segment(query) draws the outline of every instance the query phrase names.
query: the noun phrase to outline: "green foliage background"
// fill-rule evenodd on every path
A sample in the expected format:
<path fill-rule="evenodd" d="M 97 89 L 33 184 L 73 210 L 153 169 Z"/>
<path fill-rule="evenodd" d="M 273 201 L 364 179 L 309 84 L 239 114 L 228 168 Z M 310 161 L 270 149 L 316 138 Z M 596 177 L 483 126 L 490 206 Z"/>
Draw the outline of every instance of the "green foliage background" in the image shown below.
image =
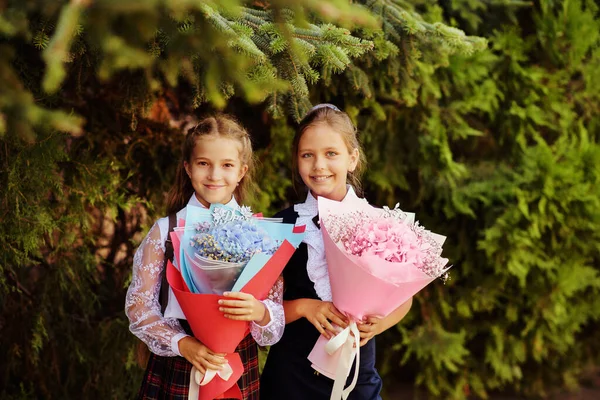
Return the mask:
<path fill-rule="evenodd" d="M 387 387 L 399 380 L 418 384 L 436 398 L 484 398 L 496 390 L 543 397 L 555 386 L 574 387 L 586 370 L 599 364 L 600 270 L 600 17 L 598 5 L 592 0 L 486 1 L 461 0 L 311 1 L 238 2 L 132 0 L 0 1 L 0 360 L 0 398 L 131 398 L 142 376 L 134 355 L 135 339 L 128 331 L 123 309 L 133 253 L 152 222 L 164 213 L 165 194 L 174 175 L 183 129 L 192 119 L 220 108 L 235 115 L 251 130 L 260 162 L 254 207 L 269 214 L 295 200 L 290 179 L 289 160 L 294 124 L 314 102 L 330 101 L 345 109 L 358 125 L 369 163 L 364 186 L 370 202 L 413 210 L 424 225 L 447 236 L 446 254 L 455 266 L 448 284 L 434 283 L 419 294 L 408 317 L 378 339 L 380 367 Z"/>

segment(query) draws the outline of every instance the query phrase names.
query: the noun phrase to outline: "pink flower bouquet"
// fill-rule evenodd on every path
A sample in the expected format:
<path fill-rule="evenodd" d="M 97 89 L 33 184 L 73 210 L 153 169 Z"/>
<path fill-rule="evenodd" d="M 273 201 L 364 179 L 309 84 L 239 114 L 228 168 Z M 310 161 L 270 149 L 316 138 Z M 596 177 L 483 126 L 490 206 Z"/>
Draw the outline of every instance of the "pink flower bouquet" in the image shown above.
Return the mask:
<path fill-rule="evenodd" d="M 359 356 L 359 331 L 355 323 L 370 315 L 385 317 L 438 277 L 446 276 L 448 259 L 441 257 L 442 247 L 445 237 L 428 231 L 414 221 L 414 214 L 404 212 L 397 207 L 392 210 L 386 207 L 382 209 L 371 206 L 364 199 L 352 198 L 341 203 L 323 198 L 318 198 L 321 229 L 323 236 L 334 305 L 351 319 L 350 325 L 329 341 L 321 336 L 308 357 L 314 369 L 335 380 L 331 399 L 346 399 L 355 386 L 358 376 Z M 355 356 L 356 364 L 353 381 L 347 389 L 343 388 Z"/>

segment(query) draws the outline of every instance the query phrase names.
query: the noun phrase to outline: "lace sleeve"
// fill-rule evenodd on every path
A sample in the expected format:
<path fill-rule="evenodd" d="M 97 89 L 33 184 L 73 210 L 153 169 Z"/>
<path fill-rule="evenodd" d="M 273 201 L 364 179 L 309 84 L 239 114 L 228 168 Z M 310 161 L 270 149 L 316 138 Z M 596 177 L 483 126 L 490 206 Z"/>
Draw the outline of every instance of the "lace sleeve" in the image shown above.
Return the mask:
<path fill-rule="evenodd" d="M 164 266 L 164 244 L 158 222 L 151 229 L 137 250 L 134 257 L 132 279 L 126 296 L 125 311 L 130 323 L 129 328 L 131 332 L 146 344 L 153 353 L 162 356 L 174 356 L 179 355 L 173 349 L 175 339 L 185 336 L 185 332 L 176 318 L 164 318 L 159 301 L 159 297 L 161 282 L 161 272 Z"/>
<path fill-rule="evenodd" d="M 280 276 L 269 292 L 268 297 L 263 302 L 270 314 L 270 320 L 268 324 L 264 326 L 261 326 L 254 322 L 250 323 L 250 330 L 253 337 L 260 346 L 265 346 L 274 344 L 278 342 L 282 336 L 285 326 L 285 320 L 284 311 L 282 303 L 283 299 L 283 278 Z"/>

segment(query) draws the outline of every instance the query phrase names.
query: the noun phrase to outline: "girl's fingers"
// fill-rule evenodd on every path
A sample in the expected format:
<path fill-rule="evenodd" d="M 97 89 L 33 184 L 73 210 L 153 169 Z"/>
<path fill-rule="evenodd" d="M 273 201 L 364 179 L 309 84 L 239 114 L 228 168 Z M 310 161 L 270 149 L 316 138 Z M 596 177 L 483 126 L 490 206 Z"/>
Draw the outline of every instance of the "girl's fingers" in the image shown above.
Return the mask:
<path fill-rule="evenodd" d="M 203 364 L 206 369 L 219 370 L 223 369 L 222 368 L 222 365 L 212 363 L 206 360 L 205 359 Z"/>
<path fill-rule="evenodd" d="M 326 330 L 333 333 L 333 334 L 337 334 L 337 332 L 335 329 L 328 320 L 326 320 L 321 323 L 321 326 L 325 327 L 323 328 Z"/>
<path fill-rule="evenodd" d="M 330 309 L 330 312 L 335 316 L 343 320 L 347 319 L 346 318 L 342 313 L 337 310 L 338 309 L 332 308 L 334 309 Z"/>
<path fill-rule="evenodd" d="M 227 361 L 225 358 L 221 357 L 214 356 L 209 354 L 208 353 L 206 357 L 204 357 L 205 361 L 211 363 L 211 364 L 216 366 L 219 367 L 227 363 Z"/>
<path fill-rule="evenodd" d="M 225 317 L 232 320 L 247 321 L 251 320 L 251 316 L 249 314 L 243 315 L 224 314 Z"/>
<path fill-rule="evenodd" d="M 334 314 L 341 318 L 345 318 L 343 314 L 331 303 L 329 303 L 328 311 L 329 311 Z"/>
<path fill-rule="evenodd" d="M 377 316 L 370 316 L 366 318 L 366 323 L 372 324 L 376 324 L 381 322 L 381 318 Z"/>
<path fill-rule="evenodd" d="M 225 359 L 225 356 L 228 354 L 226 353 L 218 353 L 214 352 L 209 349 L 207 349 L 207 353 L 212 356 L 213 356 Z"/>
<path fill-rule="evenodd" d="M 320 333 L 322 335 L 329 339 L 330 339 L 330 335 L 318 321 L 316 322 L 318 323 L 313 323 L 313 324 Z"/>
<path fill-rule="evenodd" d="M 207 373 L 205 367 L 200 363 L 195 361 L 191 363 L 193 364 L 193 366 L 199 371 L 203 374 Z"/>
<path fill-rule="evenodd" d="M 362 339 L 366 338 L 370 338 L 374 335 L 370 334 L 372 333 L 366 332 L 361 331 L 360 334 L 360 338 Z"/>
<path fill-rule="evenodd" d="M 334 315 L 330 318 L 329 318 L 333 323 L 343 328 L 346 328 L 348 325 L 345 321 L 337 316 Z"/>
<path fill-rule="evenodd" d="M 224 297 L 235 298 L 243 300 L 247 300 L 254 299 L 254 295 L 253 297 L 251 294 L 240 292 L 224 292 L 223 295 Z"/>
<path fill-rule="evenodd" d="M 226 314 L 241 315 L 251 314 L 251 310 L 250 310 L 246 308 L 228 308 L 220 307 L 219 310 L 220 311 Z"/>
<path fill-rule="evenodd" d="M 377 332 L 377 327 L 376 329 L 375 325 L 367 324 L 362 324 L 357 326 L 359 331 L 367 333 L 373 336 L 375 336 L 375 332 Z"/>
<path fill-rule="evenodd" d="M 221 306 L 230 307 L 242 307 L 247 306 L 248 302 L 244 300 L 219 300 L 218 304 Z"/>

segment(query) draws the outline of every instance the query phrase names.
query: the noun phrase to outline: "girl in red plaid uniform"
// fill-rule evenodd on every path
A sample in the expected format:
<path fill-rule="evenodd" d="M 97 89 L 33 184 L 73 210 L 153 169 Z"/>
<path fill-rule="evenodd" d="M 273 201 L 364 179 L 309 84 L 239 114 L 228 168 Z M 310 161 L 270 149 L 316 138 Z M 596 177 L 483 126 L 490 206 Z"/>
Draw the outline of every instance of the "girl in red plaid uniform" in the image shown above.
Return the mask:
<path fill-rule="evenodd" d="M 125 310 L 130 322 L 130 331 L 144 342 L 151 352 L 142 385 L 138 394 L 138 399 L 188 399 L 192 365 L 202 373 L 208 369 L 219 370 L 226 363 L 225 354 L 216 353 L 194 338 L 183 313 L 171 289 L 164 290 L 168 285 L 164 279 L 165 257 L 172 257 L 165 244 L 172 222 L 185 218 L 187 204 L 208 207 L 213 203 L 225 204 L 230 207 L 238 207 L 237 201 L 243 201 L 250 184 L 253 164 L 251 143 L 248 133 L 229 116 L 217 116 L 204 119 L 187 133 L 175 183 L 169 194 L 168 213 L 171 217 L 160 218 L 150 230 L 135 254 L 132 281 L 127 293 Z M 280 279 L 271 290 L 266 300 L 260 302 L 251 295 L 243 293 L 230 293 L 222 305 L 223 316 L 236 320 L 251 321 L 249 334 L 240 344 L 236 350 L 240 355 L 244 366 L 244 373 L 238 382 L 243 398 L 249 400 L 258 400 L 259 377 L 258 372 L 257 345 L 272 345 L 280 339 L 285 324 L 282 303 L 283 284 Z"/>

